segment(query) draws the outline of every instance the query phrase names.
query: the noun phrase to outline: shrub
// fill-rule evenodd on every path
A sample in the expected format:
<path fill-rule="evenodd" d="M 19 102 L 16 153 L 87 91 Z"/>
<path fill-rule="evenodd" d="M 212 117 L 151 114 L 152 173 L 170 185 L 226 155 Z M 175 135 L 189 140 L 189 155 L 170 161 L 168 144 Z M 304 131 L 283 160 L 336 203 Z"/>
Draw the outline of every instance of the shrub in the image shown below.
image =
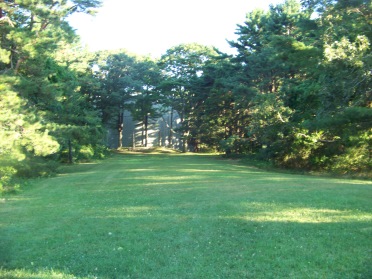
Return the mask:
<path fill-rule="evenodd" d="M 107 147 L 103 145 L 96 145 L 94 148 L 94 158 L 97 159 L 103 159 L 107 157 L 110 153 L 110 149 Z"/>
<path fill-rule="evenodd" d="M 95 153 L 93 147 L 90 145 L 83 145 L 85 146 L 81 146 L 78 151 L 77 158 L 78 161 L 87 161 L 91 160 L 94 156 Z"/>
<path fill-rule="evenodd" d="M 34 157 L 32 158 L 28 158 L 23 161 L 19 164 L 15 166 L 15 167 L 17 171 L 16 176 L 19 177 L 24 178 L 45 177 L 53 175 L 57 172 L 57 168 L 60 166 L 58 162 L 54 161 L 48 160 L 42 157 Z"/>
<path fill-rule="evenodd" d="M 7 191 L 8 191 L 16 186 L 17 186 L 14 182 L 14 176 L 16 172 L 16 169 L 10 166 L 4 166 L 0 167 L 0 193 Z"/>
<path fill-rule="evenodd" d="M 362 146 L 346 148 L 344 154 L 333 157 L 332 164 L 327 168 L 334 172 L 346 174 L 366 173 L 371 175 L 372 169 L 371 151 L 368 145 L 360 145 Z"/>
<path fill-rule="evenodd" d="M 227 139 L 220 142 L 220 146 L 221 148 L 227 155 L 232 154 L 246 154 L 251 152 L 252 150 L 252 142 L 244 138 L 240 138 L 239 136 L 232 136 Z"/>

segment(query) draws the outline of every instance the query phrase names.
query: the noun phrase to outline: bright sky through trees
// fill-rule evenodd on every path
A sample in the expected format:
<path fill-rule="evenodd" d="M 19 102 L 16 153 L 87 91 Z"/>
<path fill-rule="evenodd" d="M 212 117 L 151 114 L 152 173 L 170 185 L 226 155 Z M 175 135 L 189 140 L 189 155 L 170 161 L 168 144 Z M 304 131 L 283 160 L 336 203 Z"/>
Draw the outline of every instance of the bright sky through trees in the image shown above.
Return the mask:
<path fill-rule="evenodd" d="M 236 25 L 244 22 L 246 13 L 256 8 L 267 9 L 271 3 L 276 4 L 284 2 L 284 0 L 170 0 L 104 0 L 103 5 L 95 17 L 81 14 L 73 15 L 70 19 L 71 25 L 76 29 L 82 40 L 92 51 L 98 50 L 123 48 L 138 54 L 150 54 L 156 57 L 162 54 L 171 47 L 183 43 L 197 43 L 215 46 L 226 53 L 232 51 L 225 39 L 235 39 Z"/>

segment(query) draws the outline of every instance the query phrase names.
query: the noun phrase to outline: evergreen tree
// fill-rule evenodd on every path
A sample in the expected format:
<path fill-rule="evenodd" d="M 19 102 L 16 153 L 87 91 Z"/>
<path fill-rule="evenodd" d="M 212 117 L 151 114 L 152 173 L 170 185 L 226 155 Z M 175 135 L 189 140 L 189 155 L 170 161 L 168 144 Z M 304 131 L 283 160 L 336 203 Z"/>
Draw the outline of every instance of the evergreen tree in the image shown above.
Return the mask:
<path fill-rule="evenodd" d="M 187 149 L 187 141 L 190 137 L 190 117 L 193 113 L 200 100 L 195 87 L 198 81 L 203 74 L 203 65 L 217 53 L 211 48 L 196 44 L 182 44 L 174 47 L 168 50 L 160 59 L 160 66 L 163 70 L 164 75 L 161 87 L 166 100 L 166 105 L 173 110 L 177 111 L 181 121 L 181 126 L 180 130 L 182 143 L 182 149 L 185 153 Z"/>
<path fill-rule="evenodd" d="M 38 162 L 42 159 L 53 154 L 58 158 L 57 154 L 63 151 L 63 146 L 66 139 L 71 139 L 71 135 L 66 135 L 65 131 L 72 127 L 87 139 L 84 144 L 92 144 L 92 139 L 88 139 L 90 135 L 86 130 L 98 132 L 99 120 L 95 115 L 93 108 L 80 90 L 80 83 L 78 71 L 74 67 L 83 61 L 65 60 L 61 59 L 64 52 L 73 47 L 77 37 L 65 19 L 74 12 L 92 12 L 101 2 L 96 0 L 86 1 L 75 0 L 69 1 L 49 1 L 45 0 L 31 1 L 8 1 L 0 2 L 0 53 L 1 105 L 6 113 L 0 123 L 1 131 L 5 132 L 0 136 L 5 140 L 13 135 L 16 140 L 10 141 L 0 149 L 1 165 L 8 169 L 14 169 L 10 173 L 21 175 L 31 175 L 47 173 L 47 169 L 51 164 L 38 166 Z M 93 141 L 97 142 L 98 134 Z M 75 49 L 78 53 L 81 49 Z"/>
<path fill-rule="evenodd" d="M 138 59 L 137 66 L 135 70 L 136 72 L 138 81 L 141 83 L 141 88 L 135 94 L 134 98 L 134 102 L 130 109 L 131 112 L 134 119 L 141 122 L 142 126 L 142 146 L 147 147 L 148 143 L 148 132 L 149 120 L 154 119 L 160 117 L 160 109 L 159 104 L 162 102 L 159 98 L 158 90 L 158 86 L 160 81 L 160 70 L 156 62 L 146 57 L 141 58 L 143 59 Z"/>

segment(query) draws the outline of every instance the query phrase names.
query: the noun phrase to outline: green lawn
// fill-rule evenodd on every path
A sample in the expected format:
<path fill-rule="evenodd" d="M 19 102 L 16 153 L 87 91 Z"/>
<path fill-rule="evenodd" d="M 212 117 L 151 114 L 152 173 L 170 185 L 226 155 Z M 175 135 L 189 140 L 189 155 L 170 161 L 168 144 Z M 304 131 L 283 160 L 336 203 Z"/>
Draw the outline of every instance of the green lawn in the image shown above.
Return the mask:
<path fill-rule="evenodd" d="M 372 278 L 371 261 L 372 237 L 372 182 L 365 181 L 334 179 L 269 172 L 241 165 L 235 161 L 222 160 L 212 155 L 118 154 L 103 162 L 67 167 L 65 173 L 53 178 L 34 180 L 21 194 L 0 198 L 0 278 L 328 278 Z"/>

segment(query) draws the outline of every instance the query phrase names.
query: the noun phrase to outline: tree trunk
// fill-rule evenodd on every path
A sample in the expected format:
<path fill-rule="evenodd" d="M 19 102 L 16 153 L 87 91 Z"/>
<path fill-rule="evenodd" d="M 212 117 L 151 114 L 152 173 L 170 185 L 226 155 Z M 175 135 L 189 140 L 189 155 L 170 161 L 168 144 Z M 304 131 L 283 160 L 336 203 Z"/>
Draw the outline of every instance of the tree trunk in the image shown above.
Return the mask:
<path fill-rule="evenodd" d="M 187 148 L 186 133 L 184 129 L 182 130 L 182 134 L 181 147 L 183 153 L 186 153 L 187 152 Z M 184 112 L 182 112 L 180 116 L 180 119 L 182 127 L 183 128 L 185 128 L 184 117 Z"/>
<path fill-rule="evenodd" d="M 144 121 L 145 123 L 144 118 L 141 124 L 141 146 L 144 147 L 144 143 L 145 133 L 144 131 L 145 131 L 144 125 L 145 127 Z"/>
<path fill-rule="evenodd" d="M 122 148 L 122 144 L 123 136 L 122 132 L 123 130 L 123 113 L 124 112 L 120 111 L 118 117 L 118 148 Z"/>
<path fill-rule="evenodd" d="M 168 147 L 172 148 L 173 146 L 172 142 L 173 138 L 173 108 L 171 109 L 170 118 L 169 128 L 170 127 L 168 138 Z"/>
<path fill-rule="evenodd" d="M 186 133 L 183 133 L 182 144 L 182 152 L 185 153 L 187 152 L 187 146 Z"/>
<path fill-rule="evenodd" d="M 145 147 L 149 146 L 148 145 L 148 114 L 146 114 L 145 117 L 145 121 L 144 125 L 145 131 Z"/>
<path fill-rule="evenodd" d="M 69 139 L 68 142 L 68 150 L 69 148 L 68 155 L 68 160 L 69 164 L 72 164 L 73 162 L 72 147 L 71 139 Z"/>
<path fill-rule="evenodd" d="M 19 70 L 20 67 L 23 62 L 26 61 L 26 58 L 22 57 L 18 59 L 14 69 L 15 74 L 18 74 Z"/>
<path fill-rule="evenodd" d="M 136 147 L 136 139 L 135 132 L 133 132 L 132 139 L 132 147 L 134 151 Z"/>
<path fill-rule="evenodd" d="M 122 129 L 119 129 L 118 132 L 119 133 L 118 138 L 118 148 L 122 148 L 122 140 L 123 138 Z"/>

